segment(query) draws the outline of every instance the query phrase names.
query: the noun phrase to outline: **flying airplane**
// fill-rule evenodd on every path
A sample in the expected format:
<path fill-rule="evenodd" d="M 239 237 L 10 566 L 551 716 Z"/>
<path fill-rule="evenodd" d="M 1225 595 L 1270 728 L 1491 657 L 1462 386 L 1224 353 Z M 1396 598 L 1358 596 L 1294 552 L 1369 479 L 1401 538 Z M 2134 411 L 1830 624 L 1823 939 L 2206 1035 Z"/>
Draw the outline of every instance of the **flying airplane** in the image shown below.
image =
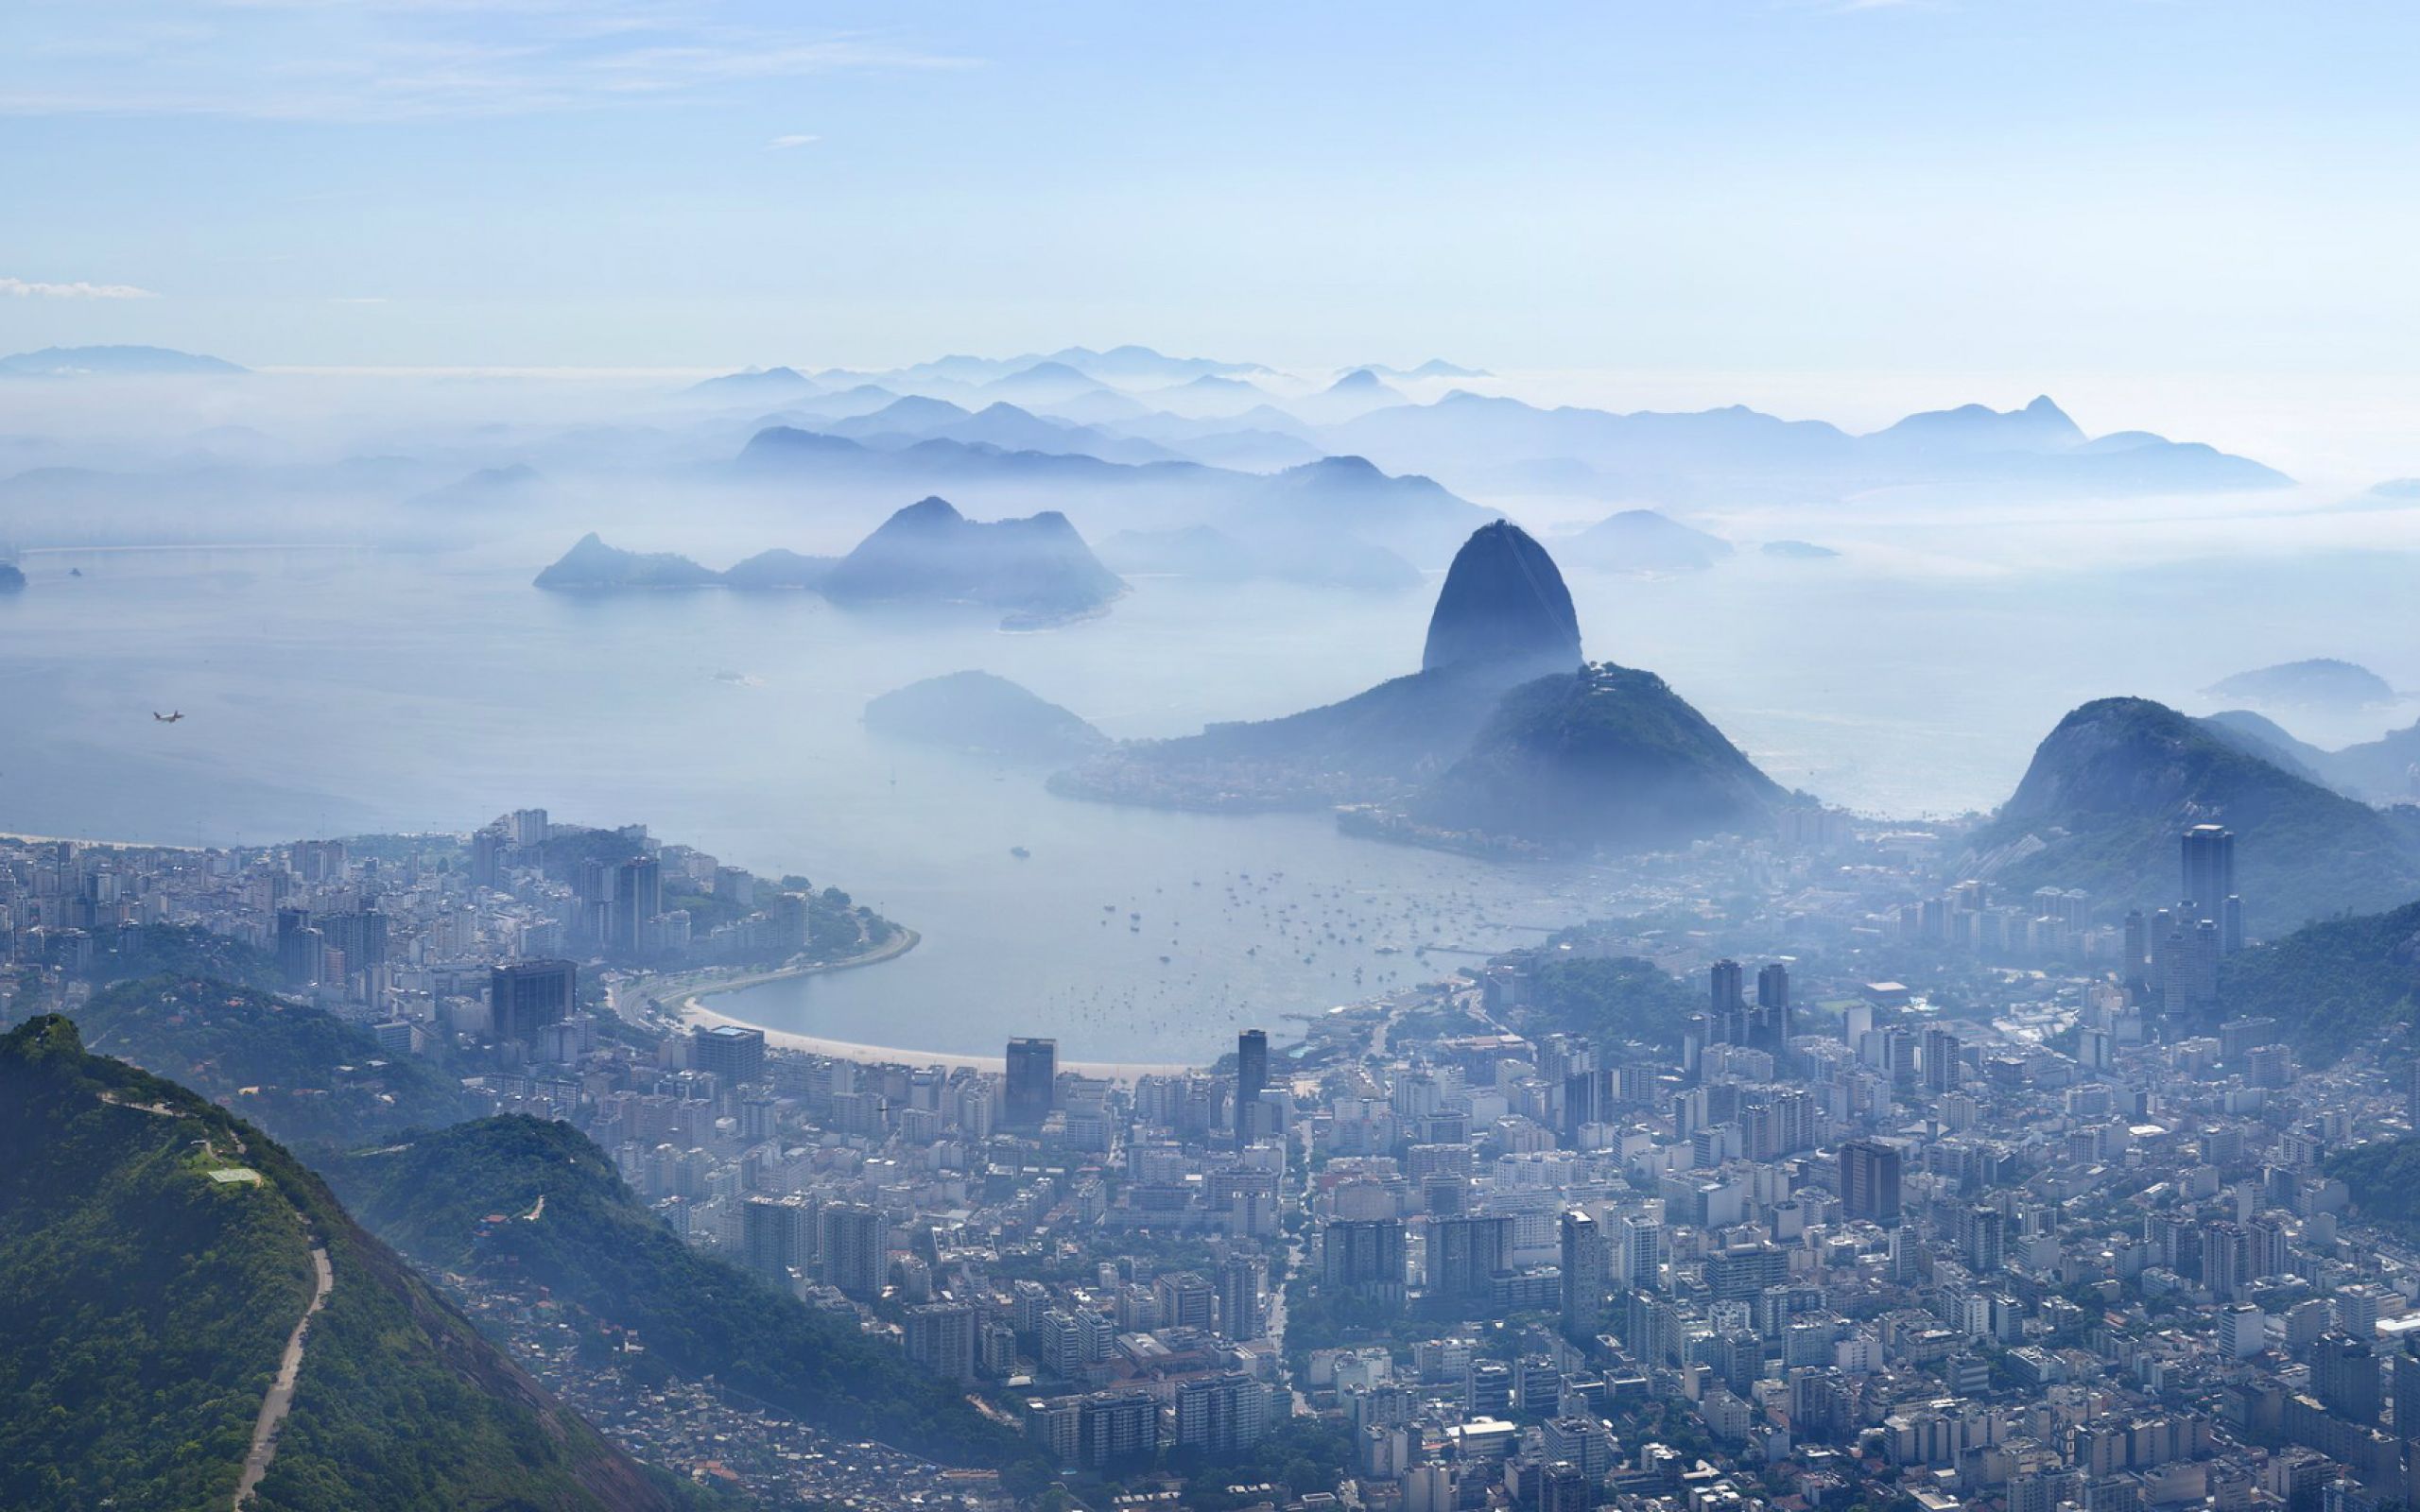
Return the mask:
<path fill-rule="evenodd" d="M 171 723 L 179 721 L 184 717 L 180 710 L 164 715 L 154 711 L 152 716 L 158 722 Z"/>

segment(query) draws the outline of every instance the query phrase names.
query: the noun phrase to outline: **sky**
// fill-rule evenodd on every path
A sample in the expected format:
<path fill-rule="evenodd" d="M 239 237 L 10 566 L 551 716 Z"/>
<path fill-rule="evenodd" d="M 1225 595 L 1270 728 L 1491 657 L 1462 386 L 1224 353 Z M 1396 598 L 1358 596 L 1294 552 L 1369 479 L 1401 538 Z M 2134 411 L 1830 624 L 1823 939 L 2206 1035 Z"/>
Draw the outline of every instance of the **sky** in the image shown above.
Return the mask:
<path fill-rule="evenodd" d="M 262 366 L 882 367 L 953 351 L 993 353 L 1123 342 L 1303 367 L 1445 357 L 1501 369 L 1665 375 L 1675 388 L 1808 391 L 1827 374 L 1978 375 L 2007 404 L 2058 382 L 2149 396 L 2180 383 L 2233 393 L 2420 395 L 2420 308 L 2409 272 L 2420 232 L 2420 8 L 2351 0 L 2308 8 L 2220 0 L 1604 0 L 1589 4 L 860 5 L 803 0 L 11 0 L 0 70 L 0 351 L 87 342 L 156 342 Z"/>

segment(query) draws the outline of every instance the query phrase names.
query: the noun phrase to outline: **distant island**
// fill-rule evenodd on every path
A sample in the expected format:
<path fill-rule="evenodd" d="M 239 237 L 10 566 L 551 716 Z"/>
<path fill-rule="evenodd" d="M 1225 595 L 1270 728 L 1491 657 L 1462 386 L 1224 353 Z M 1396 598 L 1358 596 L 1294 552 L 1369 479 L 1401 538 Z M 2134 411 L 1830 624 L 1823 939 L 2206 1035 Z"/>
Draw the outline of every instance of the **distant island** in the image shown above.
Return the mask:
<path fill-rule="evenodd" d="M 1109 738 L 1072 712 L 1043 699 L 1014 682 L 982 671 L 969 670 L 924 679 L 870 700 L 864 713 L 867 730 L 879 735 L 1008 759 L 1055 762 L 1082 759 L 1111 746 Z"/>
<path fill-rule="evenodd" d="M 0 561 L 0 593 L 15 593 L 24 590 L 26 585 L 26 579 L 21 569 L 11 562 Z"/>
<path fill-rule="evenodd" d="M 1760 549 L 1765 556 L 1789 560 L 1820 560 L 1837 558 L 1841 554 L 1835 549 L 1804 541 L 1785 539 L 1764 542 Z"/>
<path fill-rule="evenodd" d="M 1098 613 L 1125 591 L 1125 583 L 1102 565 L 1064 516 L 1055 511 L 994 522 L 972 522 L 937 495 L 900 509 L 844 558 L 818 558 L 778 548 L 756 554 L 719 573 L 674 553 L 636 553 L 611 546 L 593 531 L 535 576 L 535 587 L 555 591 L 590 592 L 720 587 L 746 590 L 801 589 L 818 592 L 836 603 L 851 606 L 969 604 L 1002 612 L 1004 628 L 1044 628 Z"/>
<path fill-rule="evenodd" d="M 0 375 L 27 377 L 187 376 L 245 373 L 248 369 L 220 358 L 149 346 L 104 346 L 56 347 L 0 356 Z"/>
<path fill-rule="evenodd" d="M 540 572 L 533 582 L 541 589 L 583 591 L 704 587 L 723 582 L 723 576 L 674 553 L 636 553 L 608 545 L 593 531 L 575 543 L 562 558 Z"/>
<path fill-rule="evenodd" d="M 2214 697 L 2272 705 L 2293 705 L 2347 712 L 2392 703 L 2398 697 L 2394 688 L 2377 674 L 2360 665 L 2339 659 L 2324 658 L 2298 661 L 2235 674 L 2202 691 Z"/>
<path fill-rule="evenodd" d="M 967 602 L 1006 611 L 1011 626 L 1042 626 L 1098 612 L 1125 591 L 1125 583 L 1104 568 L 1063 514 L 1054 511 L 994 522 L 970 521 L 944 500 L 934 495 L 898 511 L 824 575 L 820 591 L 838 603 Z"/>
<path fill-rule="evenodd" d="M 1574 537 L 1565 549 L 1566 557 L 1600 570 L 1632 573 L 1668 573 L 1703 571 L 1736 554 L 1731 541 L 1681 524 L 1652 509 L 1634 509 L 1618 512 Z"/>
<path fill-rule="evenodd" d="M 1333 704 L 1273 720 L 1211 726 L 1197 736 L 1127 744 L 1052 779 L 1054 792 L 1099 800 L 1235 812 L 1332 807 L 1352 833 L 1498 856 L 1551 855 L 1668 845 L 1715 833 L 1764 830 L 1781 806 L 1801 801 L 1769 780 L 1713 726 L 1651 673 L 1585 661 L 1572 599 L 1549 554 L 1518 526 L 1500 521 L 1476 530 L 1453 561 L 1431 617 L 1420 669 Z"/>

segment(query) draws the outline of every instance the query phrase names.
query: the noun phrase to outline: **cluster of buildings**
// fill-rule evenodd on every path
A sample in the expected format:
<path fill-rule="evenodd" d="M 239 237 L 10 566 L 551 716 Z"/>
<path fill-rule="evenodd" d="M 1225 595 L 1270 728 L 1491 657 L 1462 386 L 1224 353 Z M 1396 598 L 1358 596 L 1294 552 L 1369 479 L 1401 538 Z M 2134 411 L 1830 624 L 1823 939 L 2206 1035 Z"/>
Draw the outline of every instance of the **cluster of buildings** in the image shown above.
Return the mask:
<path fill-rule="evenodd" d="M 518 811 L 468 836 L 386 836 L 223 850 L 96 847 L 66 841 L 0 841 L 0 971 L 52 971 L 71 979 L 141 954 L 141 932 L 151 926 L 187 926 L 256 948 L 271 959 L 280 989 L 374 1028 L 390 1052 L 424 1051 L 437 1042 L 510 1043 L 520 1059 L 562 1066 L 594 1044 L 594 1024 L 581 1022 L 578 962 L 627 971 L 783 961 L 814 950 L 840 955 L 881 941 L 892 927 L 871 915 L 799 888 L 784 888 L 688 847 L 656 841 L 642 825 L 604 831 L 551 823 L 544 810 Z"/>
<path fill-rule="evenodd" d="M 0 849 L 0 902 L 17 971 L 55 971 L 58 936 L 189 921 L 320 969 L 303 991 L 422 1052 L 475 1043 L 491 1088 L 582 1126 L 675 1230 L 798 1298 L 890 1340 L 904 1359 L 1015 1418 L 1090 1504 L 1180 1505 L 1213 1485 L 1227 1504 L 1427 1509 L 1618 1507 L 1634 1512 L 1913 1506 L 1920 1512 L 2359 1512 L 2409 1500 L 2420 1423 L 2420 1256 L 2351 1221 L 2334 1153 L 2413 1125 L 2408 1085 L 2362 1057 L 2306 1066 L 2277 1022 L 2209 1014 L 2205 965 L 2242 942 L 2231 835 L 2203 828 L 2183 838 L 2181 891 L 2219 895 L 2091 935 L 2115 948 L 2005 975 L 2011 998 L 1954 1017 L 1898 983 L 1864 981 L 1855 949 L 1749 964 L 1700 958 L 1698 1004 L 1651 1041 L 1624 1040 L 1537 987 L 1557 953 L 1711 954 L 1654 930 L 1607 930 L 1321 1016 L 1283 1051 L 1253 1030 L 1213 1069 L 1112 1081 L 1062 1063 L 1052 1040 L 1013 1039 L 996 1063 L 901 1064 L 793 1053 L 737 1024 L 695 1028 L 605 1017 L 586 979 L 614 962 L 615 882 L 562 881 L 509 834 L 458 865 L 424 847 L 211 853 Z M 1271 1439 L 1330 1445 L 1336 1487 L 1237 1481 Z M 659 868 L 767 919 L 764 885 L 735 897 L 705 859 L 632 837 Z M 1895 873 L 1880 862 L 1829 896 L 1871 895 Z M 1836 908 L 1811 883 L 1790 894 L 1812 920 Z M 602 1400 L 590 1410 L 641 1424 L 648 1402 Z"/>
<path fill-rule="evenodd" d="M 2016 900 L 1985 878 L 1967 878 L 1928 897 L 1898 903 L 1886 914 L 1888 936 L 1897 944 L 1958 951 L 1989 961 L 2075 964 L 2107 969 L 2154 1002 L 2204 1013 L 2217 1006 L 2218 961 L 2244 947 L 2243 902 L 2236 884 L 2235 834 L 2221 825 L 2203 823 L 2178 833 L 2179 885 L 2176 903 L 2148 913 L 2134 907 L 2118 921 L 2098 918 L 2089 892 L 2046 885 Z"/>

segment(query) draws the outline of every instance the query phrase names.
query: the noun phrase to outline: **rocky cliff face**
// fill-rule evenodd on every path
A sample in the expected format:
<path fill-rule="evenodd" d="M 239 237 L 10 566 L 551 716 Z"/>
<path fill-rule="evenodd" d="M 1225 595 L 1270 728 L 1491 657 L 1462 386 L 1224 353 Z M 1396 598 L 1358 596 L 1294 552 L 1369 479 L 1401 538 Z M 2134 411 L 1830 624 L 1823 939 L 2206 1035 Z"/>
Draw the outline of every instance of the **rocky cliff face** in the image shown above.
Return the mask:
<path fill-rule="evenodd" d="M 1552 558 L 1531 537 L 1509 522 L 1497 521 L 1475 531 L 1453 559 L 1429 625 L 1423 661 L 1423 671 L 1475 665 L 1498 665 L 1528 675 L 1577 670 L 1583 661 L 1573 601 Z"/>

